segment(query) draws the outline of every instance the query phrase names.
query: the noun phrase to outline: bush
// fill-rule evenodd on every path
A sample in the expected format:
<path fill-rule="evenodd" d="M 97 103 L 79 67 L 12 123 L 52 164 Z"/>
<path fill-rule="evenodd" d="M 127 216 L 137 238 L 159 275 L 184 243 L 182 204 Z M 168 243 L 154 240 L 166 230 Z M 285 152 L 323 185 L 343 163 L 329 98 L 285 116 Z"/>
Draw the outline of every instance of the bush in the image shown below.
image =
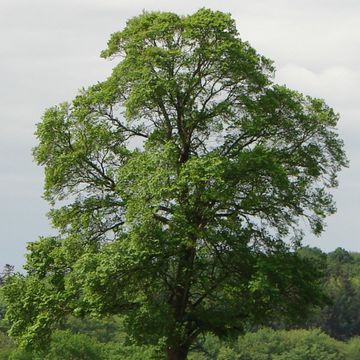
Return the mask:
<path fill-rule="evenodd" d="M 0 332 L 0 360 L 8 360 L 9 358 L 10 353 L 12 352 L 15 347 L 15 346 L 11 340 L 7 335 L 2 332 Z"/>
<path fill-rule="evenodd" d="M 346 360 L 356 360 L 360 359 L 360 338 L 354 340 L 348 344 L 335 340 L 320 330 L 315 329 L 311 330 L 274 330 L 267 328 L 263 328 L 256 332 L 248 333 L 238 338 L 237 342 L 224 342 L 211 335 L 206 336 L 196 349 L 198 352 L 193 351 L 189 358 L 194 360 L 203 359 L 230 360 Z M 352 353 L 351 358 L 346 355 Z"/>
<path fill-rule="evenodd" d="M 49 350 L 43 360 L 64 360 L 68 359 L 75 360 L 105 360 L 101 344 L 93 338 L 84 334 L 74 334 L 69 331 L 56 331 L 53 335 Z"/>

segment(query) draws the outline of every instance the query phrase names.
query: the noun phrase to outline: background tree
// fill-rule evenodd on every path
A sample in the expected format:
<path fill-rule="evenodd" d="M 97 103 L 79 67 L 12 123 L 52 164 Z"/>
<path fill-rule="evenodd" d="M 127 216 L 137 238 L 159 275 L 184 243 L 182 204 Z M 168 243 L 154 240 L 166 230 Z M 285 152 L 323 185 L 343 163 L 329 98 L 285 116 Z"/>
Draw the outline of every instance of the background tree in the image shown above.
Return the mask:
<path fill-rule="evenodd" d="M 153 343 L 163 347 L 168 359 L 185 359 L 190 347 L 200 333 L 211 332 L 221 336 L 240 331 L 248 324 L 262 322 L 276 314 L 285 314 L 291 318 L 302 316 L 309 303 L 321 301 L 317 285 L 318 273 L 309 262 L 290 250 L 299 243 L 302 233 L 298 226 L 298 218 L 306 218 L 315 234 L 322 233 L 324 218 L 336 210 L 327 189 L 337 185 L 336 174 L 346 163 L 342 142 L 334 131 L 339 116 L 321 100 L 311 98 L 272 83 L 274 71 L 271 61 L 257 53 L 248 43 L 241 40 L 230 15 L 202 9 L 192 15 L 186 16 L 160 12 L 144 13 L 128 21 L 124 30 L 113 34 L 102 57 L 120 60 L 107 80 L 82 91 L 72 103 L 65 103 L 48 109 L 37 129 L 39 143 L 34 152 L 37 163 L 45 167 L 45 196 L 53 206 L 50 217 L 60 236 L 43 238 L 29 245 L 25 276 L 13 277 L 5 288 L 13 335 L 21 337 L 24 344 L 34 344 L 45 340 L 51 329 L 68 313 L 79 315 L 125 314 L 130 338 L 141 343 Z"/>
<path fill-rule="evenodd" d="M 14 271 L 14 266 L 9 264 L 6 264 L 3 269 L 0 273 L 0 286 L 2 286 L 6 281 L 9 277 L 13 276 L 15 272 Z"/>
<path fill-rule="evenodd" d="M 246 360 L 263 360 L 267 359 L 282 360 L 337 360 L 335 359 L 343 360 L 347 359 L 346 354 L 345 344 L 339 342 L 333 339 L 319 330 L 315 329 L 311 330 L 306 330 L 276 331 L 269 329 L 262 329 L 255 333 L 249 333 L 239 339 L 233 351 L 238 355 L 237 359 Z"/>
<path fill-rule="evenodd" d="M 310 257 L 314 257 L 318 264 L 323 264 L 326 268 L 323 286 L 325 292 L 329 299 L 328 304 L 320 309 L 316 309 L 310 319 L 307 319 L 303 325 L 309 327 L 319 327 L 329 335 L 337 339 L 343 340 L 347 340 L 352 337 L 360 335 L 360 317 L 359 313 L 360 303 L 360 258 L 358 253 L 351 253 L 343 249 L 339 248 L 328 254 L 321 253 L 318 249 L 303 248 L 300 252 L 302 256 Z"/>
<path fill-rule="evenodd" d="M 213 336 L 207 335 L 195 353 L 194 349 L 189 355 L 189 359 L 193 359 L 239 360 L 306 360 L 354 359 L 360 354 L 359 349 L 359 341 L 355 337 L 349 344 L 334 339 L 318 329 L 304 330 L 275 330 L 268 328 L 262 328 L 255 332 L 249 332 L 242 336 L 239 336 L 236 340 L 224 342 Z"/>

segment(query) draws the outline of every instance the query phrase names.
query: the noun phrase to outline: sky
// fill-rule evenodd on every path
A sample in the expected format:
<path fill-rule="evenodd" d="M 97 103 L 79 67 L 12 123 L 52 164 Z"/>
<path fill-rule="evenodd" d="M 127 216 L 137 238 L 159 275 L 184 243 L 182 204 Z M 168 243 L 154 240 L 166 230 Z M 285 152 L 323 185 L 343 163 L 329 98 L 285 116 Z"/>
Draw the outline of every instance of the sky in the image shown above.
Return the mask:
<path fill-rule="evenodd" d="M 312 96 L 322 98 L 342 116 L 338 126 L 351 166 L 342 172 L 339 179 L 340 185 L 334 192 L 338 212 L 327 220 L 328 226 L 320 238 L 307 235 L 303 242 L 330 252 L 339 246 L 352 251 L 360 251 L 360 243 L 358 233 L 358 217 L 360 213 L 360 97 L 360 2 L 356 0 L 303 0 L 297 1 L 267 0 L 209 0 L 205 1 L 189 0 L 176 1 L 118 0 L 0 0 L 0 252 L 0 269 L 6 264 L 14 264 L 18 270 L 23 265 L 27 242 L 35 241 L 38 237 L 53 233 L 46 216 L 50 206 L 42 199 L 43 169 L 33 163 L 31 149 L 36 145 L 35 124 L 39 122 L 45 109 L 64 101 L 70 101 L 77 93 L 79 89 L 103 80 L 109 75 L 115 63 L 99 58 L 100 51 L 105 48 L 110 34 L 123 28 L 127 19 L 146 10 L 172 11 L 184 15 L 205 7 L 231 13 L 236 22 L 241 38 L 248 41 L 261 54 L 273 60 L 277 70 L 275 81 Z"/>

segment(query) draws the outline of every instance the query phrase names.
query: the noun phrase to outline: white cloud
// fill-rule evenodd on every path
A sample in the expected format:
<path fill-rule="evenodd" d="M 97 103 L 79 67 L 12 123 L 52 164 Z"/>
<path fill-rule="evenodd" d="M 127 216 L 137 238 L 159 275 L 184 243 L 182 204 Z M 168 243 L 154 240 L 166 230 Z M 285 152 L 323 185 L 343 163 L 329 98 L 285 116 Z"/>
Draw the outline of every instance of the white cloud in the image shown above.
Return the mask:
<path fill-rule="evenodd" d="M 359 105 L 359 93 L 358 89 L 360 81 L 360 72 L 354 70 L 350 68 L 342 66 L 334 66 L 325 68 L 319 72 L 312 71 L 303 66 L 292 64 L 288 64 L 279 68 L 276 75 L 277 82 L 286 84 L 293 88 L 312 96 L 323 98 L 330 104 L 336 108 L 347 109 L 357 108 Z"/>

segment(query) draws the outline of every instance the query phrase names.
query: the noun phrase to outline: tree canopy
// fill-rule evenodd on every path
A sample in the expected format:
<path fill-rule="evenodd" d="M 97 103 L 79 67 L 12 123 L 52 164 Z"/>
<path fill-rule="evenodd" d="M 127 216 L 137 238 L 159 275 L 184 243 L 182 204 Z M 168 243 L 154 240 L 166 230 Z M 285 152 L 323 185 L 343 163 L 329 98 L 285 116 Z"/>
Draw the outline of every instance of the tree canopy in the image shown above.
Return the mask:
<path fill-rule="evenodd" d="M 125 314 L 130 339 L 143 343 L 162 344 L 168 359 L 185 359 L 191 345 L 199 334 L 210 332 L 220 336 L 242 331 L 248 324 L 260 323 L 280 313 L 294 319 L 302 316 L 308 304 L 322 301 L 318 286 L 318 272 L 311 262 L 291 251 L 299 244 L 303 233 L 298 221 L 305 218 L 316 235 L 323 230 L 325 217 L 336 210 L 328 189 L 337 186 L 337 174 L 347 161 L 335 127 L 339 116 L 322 100 L 315 99 L 274 83 L 274 67 L 270 60 L 260 55 L 246 42 L 241 40 L 231 15 L 201 8 L 193 15 L 183 16 L 165 12 L 146 12 L 129 20 L 123 30 L 112 35 L 102 57 L 119 61 L 108 79 L 81 91 L 71 103 L 64 103 L 47 110 L 37 128 L 38 145 L 34 151 L 35 161 L 45 168 L 44 196 L 52 206 L 49 216 L 60 235 L 42 238 L 29 244 L 26 266 L 27 275 L 13 277 L 3 289 L 8 302 L 8 317 L 12 323 L 11 333 L 30 346 L 45 341 L 50 332 L 67 314 L 100 316 L 104 314 Z"/>

